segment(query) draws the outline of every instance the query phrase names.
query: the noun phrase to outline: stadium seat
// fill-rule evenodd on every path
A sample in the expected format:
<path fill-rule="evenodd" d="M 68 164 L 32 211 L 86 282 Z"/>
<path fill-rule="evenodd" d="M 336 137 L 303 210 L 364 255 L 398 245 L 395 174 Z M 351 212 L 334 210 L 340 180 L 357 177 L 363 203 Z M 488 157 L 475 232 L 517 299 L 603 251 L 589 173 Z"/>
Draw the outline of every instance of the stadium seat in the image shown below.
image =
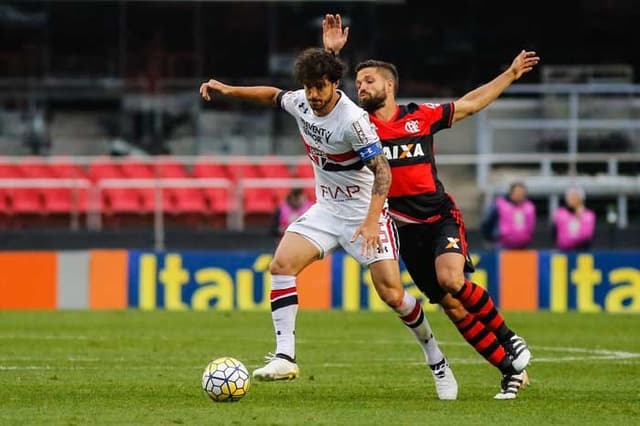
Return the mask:
<path fill-rule="evenodd" d="M 88 172 L 88 176 L 93 182 L 104 179 L 124 178 L 126 177 L 121 169 L 119 165 L 110 160 L 99 159 L 95 161 L 89 165 Z"/>
<path fill-rule="evenodd" d="M 50 163 L 50 167 L 52 168 L 54 176 L 58 178 L 72 179 L 73 178 L 87 178 L 87 173 L 81 165 L 77 164 L 70 159 L 61 158 L 59 159 L 55 159 Z"/>
<path fill-rule="evenodd" d="M 39 158 L 29 158 L 21 160 L 19 163 L 15 164 L 21 175 L 26 178 L 43 178 L 43 179 L 56 177 L 54 171 L 52 167 L 41 159 Z"/>
<path fill-rule="evenodd" d="M 126 213 L 143 213 L 143 204 L 139 192 L 134 189 L 108 188 L 103 190 L 103 207 L 105 207 L 105 213 L 111 214 Z"/>
<path fill-rule="evenodd" d="M 4 188 L 0 188 L 0 215 L 7 215 L 11 214 L 9 198 L 9 190 Z"/>
<path fill-rule="evenodd" d="M 290 168 L 286 163 L 271 159 L 271 161 L 267 162 L 262 162 L 257 164 L 258 173 L 265 177 L 282 178 L 288 178 L 292 176 Z"/>
<path fill-rule="evenodd" d="M 277 206 L 273 190 L 270 188 L 247 188 L 244 192 L 244 210 L 245 214 L 258 214 L 262 215 L 273 214 Z"/>
<path fill-rule="evenodd" d="M 157 177 L 153 165 L 148 163 L 135 161 L 125 161 L 120 164 L 120 166 L 126 178 L 140 178 L 147 179 Z"/>
<path fill-rule="evenodd" d="M 25 176 L 22 173 L 21 168 L 15 164 L 6 163 L 2 163 L 0 166 L 0 178 L 6 179 L 17 178 L 21 178 Z"/>
<path fill-rule="evenodd" d="M 306 162 L 301 163 L 295 167 L 293 174 L 294 177 L 301 178 L 313 178 L 314 176 L 313 165 L 308 161 L 304 161 Z"/>
<path fill-rule="evenodd" d="M 230 192 L 228 188 L 206 188 L 202 191 L 208 203 L 208 207 L 210 212 L 214 214 L 226 214 L 230 212 L 235 207 L 229 193 Z"/>
<path fill-rule="evenodd" d="M 241 179 L 252 178 L 263 178 L 260 167 L 256 164 L 250 163 L 232 163 L 227 166 L 229 176 L 233 181 L 237 181 Z"/>
<path fill-rule="evenodd" d="M 37 188 L 15 188 L 10 191 L 11 203 L 11 209 L 14 214 L 40 214 L 44 213 L 44 204 L 42 190 Z"/>
<path fill-rule="evenodd" d="M 44 197 L 44 209 L 47 214 L 71 214 L 76 208 L 79 213 L 86 213 L 88 208 L 88 190 L 85 188 L 80 188 L 76 190 L 75 195 L 73 189 L 69 188 L 52 188 L 47 190 L 43 193 Z"/>
<path fill-rule="evenodd" d="M 193 177 L 206 178 L 225 178 L 230 179 L 231 177 L 228 172 L 227 168 L 225 164 L 208 161 L 199 161 L 194 165 L 193 172 Z"/>
<path fill-rule="evenodd" d="M 167 191 L 172 201 L 172 214 L 206 214 L 209 209 L 203 193 L 200 189 L 194 188 L 172 188 Z"/>
<path fill-rule="evenodd" d="M 156 163 L 156 170 L 159 177 L 164 178 L 186 178 L 191 177 L 184 165 L 181 163 L 173 161 L 168 161 L 164 160 Z"/>

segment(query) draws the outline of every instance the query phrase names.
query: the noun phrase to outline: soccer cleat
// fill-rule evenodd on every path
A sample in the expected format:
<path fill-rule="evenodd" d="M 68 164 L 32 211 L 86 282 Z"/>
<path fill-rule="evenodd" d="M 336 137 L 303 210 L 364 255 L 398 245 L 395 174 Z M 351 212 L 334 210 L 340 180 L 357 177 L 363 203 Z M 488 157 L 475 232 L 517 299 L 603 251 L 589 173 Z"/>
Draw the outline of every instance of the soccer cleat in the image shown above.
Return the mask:
<path fill-rule="evenodd" d="M 436 389 L 437 394 L 440 400 L 457 400 L 458 388 L 457 382 L 446 358 L 442 358 L 444 359 L 438 363 L 433 365 L 429 365 L 435 381 Z"/>
<path fill-rule="evenodd" d="M 525 370 L 526 367 L 528 366 L 531 359 L 531 353 L 524 339 L 517 335 L 515 335 L 505 343 L 505 347 L 512 358 L 512 365 L 515 370 L 519 373 Z"/>
<path fill-rule="evenodd" d="M 267 361 L 266 365 L 253 371 L 253 376 L 255 379 L 264 381 L 285 380 L 291 380 L 299 377 L 299 368 L 295 362 L 285 355 L 279 354 L 274 355 L 270 354 L 264 357 Z"/>
<path fill-rule="evenodd" d="M 501 400 L 506 400 L 515 399 L 519 391 L 524 388 L 530 384 L 529 378 L 526 370 L 525 370 L 518 374 L 508 375 L 504 375 L 501 384 L 501 391 L 493 397 L 496 399 Z"/>

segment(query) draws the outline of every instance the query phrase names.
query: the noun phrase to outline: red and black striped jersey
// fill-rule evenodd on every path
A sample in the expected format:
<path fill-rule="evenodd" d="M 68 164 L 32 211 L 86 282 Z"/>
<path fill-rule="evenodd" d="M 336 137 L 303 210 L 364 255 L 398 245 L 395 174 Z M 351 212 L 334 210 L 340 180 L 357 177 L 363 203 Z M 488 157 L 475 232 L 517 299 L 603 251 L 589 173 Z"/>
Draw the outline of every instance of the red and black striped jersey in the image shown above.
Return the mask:
<path fill-rule="evenodd" d="M 437 177 L 433 136 L 439 130 L 449 128 L 452 124 L 454 112 L 454 104 L 420 104 L 410 103 L 406 105 L 399 105 L 395 115 L 388 121 L 382 121 L 371 114 L 370 118 L 381 140 L 384 152 L 390 164 L 392 173 L 392 182 L 388 197 L 389 211 L 395 218 L 409 222 L 425 222 L 438 215 L 442 207 L 449 201 L 443 185 Z"/>

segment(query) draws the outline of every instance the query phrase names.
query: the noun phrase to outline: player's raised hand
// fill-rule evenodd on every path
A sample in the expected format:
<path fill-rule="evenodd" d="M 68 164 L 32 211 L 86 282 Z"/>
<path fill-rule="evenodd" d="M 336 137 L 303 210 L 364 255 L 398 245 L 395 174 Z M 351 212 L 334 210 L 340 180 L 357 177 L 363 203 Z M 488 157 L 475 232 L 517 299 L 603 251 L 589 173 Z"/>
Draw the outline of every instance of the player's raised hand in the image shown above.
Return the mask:
<path fill-rule="evenodd" d="M 225 89 L 228 87 L 225 84 L 211 78 L 209 81 L 201 84 L 200 89 L 200 94 L 205 100 L 210 101 L 211 99 L 212 92 L 225 93 Z"/>
<path fill-rule="evenodd" d="M 380 229 L 377 222 L 369 223 L 365 221 L 357 228 L 352 237 L 351 242 L 354 242 L 361 236 L 363 240 L 361 250 L 362 255 L 368 258 L 374 256 L 377 250 L 383 246 L 380 237 Z"/>
<path fill-rule="evenodd" d="M 324 48 L 338 54 L 347 42 L 349 31 L 349 27 L 342 28 L 342 19 L 339 14 L 333 15 L 328 13 L 322 21 L 323 33 L 323 42 Z"/>
<path fill-rule="evenodd" d="M 522 75 L 529 72 L 538 64 L 540 60 L 535 51 L 528 51 L 522 50 L 516 57 L 511 64 L 510 69 L 514 76 L 515 80 L 519 79 Z"/>

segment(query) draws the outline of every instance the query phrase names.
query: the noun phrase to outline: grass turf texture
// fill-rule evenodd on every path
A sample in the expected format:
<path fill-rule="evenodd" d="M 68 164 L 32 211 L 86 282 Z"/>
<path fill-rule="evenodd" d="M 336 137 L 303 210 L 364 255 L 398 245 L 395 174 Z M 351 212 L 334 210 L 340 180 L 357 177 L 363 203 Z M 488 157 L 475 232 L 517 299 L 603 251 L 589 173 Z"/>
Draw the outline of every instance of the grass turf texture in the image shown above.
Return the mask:
<path fill-rule="evenodd" d="M 201 374 L 210 359 L 225 355 L 238 357 L 251 371 L 262 364 L 262 356 L 273 348 L 272 326 L 269 312 L 87 312 L 0 312 L 0 424 L 84 425 L 89 424 L 262 424 L 266 425 L 299 424 L 469 424 L 559 424 L 639 424 L 640 407 L 640 315 L 520 313 L 506 313 L 507 322 L 528 340 L 535 358 L 528 371 L 533 384 L 514 401 L 494 401 L 493 396 L 499 389 L 499 373 L 463 342 L 462 338 L 441 312 L 429 314 L 435 332 L 451 362 L 460 386 L 458 401 L 438 401 L 430 373 L 412 336 L 391 313 L 300 312 L 298 318 L 298 355 L 302 378 L 291 382 L 252 383 L 247 397 L 236 403 L 212 403 L 200 388 Z"/>

